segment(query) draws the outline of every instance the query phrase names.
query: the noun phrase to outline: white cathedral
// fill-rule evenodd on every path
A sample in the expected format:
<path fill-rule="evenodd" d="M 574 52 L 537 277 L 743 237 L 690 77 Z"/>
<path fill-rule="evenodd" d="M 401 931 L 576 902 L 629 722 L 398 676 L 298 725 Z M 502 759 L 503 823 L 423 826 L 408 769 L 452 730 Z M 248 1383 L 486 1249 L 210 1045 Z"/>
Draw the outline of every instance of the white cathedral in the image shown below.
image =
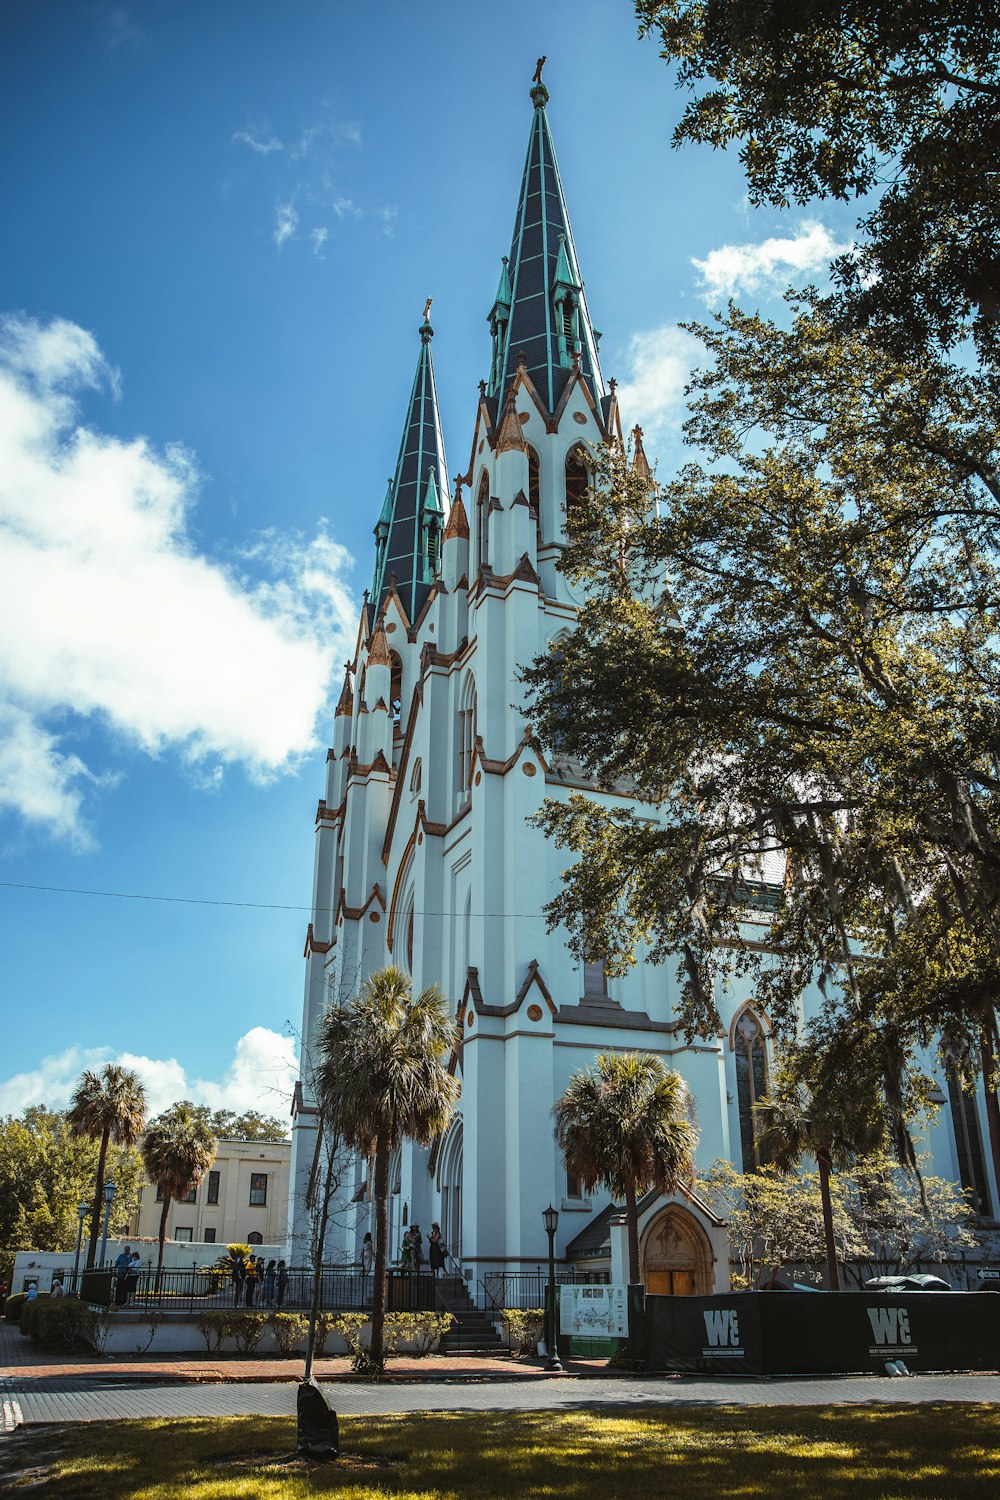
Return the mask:
<path fill-rule="evenodd" d="M 428 1152 L 407 1142 L 390 1167 L 389 1258 L 395 1258 L 406 1223 L 439 1221 L 449 1251 L 472 1283 L 493 1271 L 533 1271 L 548 1254 L 541 1212 L 551 1202 L 560 1210 L 557 1255 L 623 1277 L 624 1229 L 604 1196 L 587 1199 L 566 1172 L 553 1136 L 552 1106 L 571 1077 L 603 1049 L 648 1050 L 682 1073 L 697 1100 L 702 1169 L 721 1156 L 747 1168 L 757 1161 L 751 1104 L 766 1089 L 770 1052 L 768 1022 L 739 984 L 720 983 L 721 1032 L 687 1045 L 675 1026 L 676 981 L 672 967 L 639 963 L 624 979 L 606 979 L 602 966 L 576 962 L 562 930 L 548 932 L 541 909 L 557 890 L 564 856 L 528 821 L 546 798 L 590 787 L 531 747 L 517 673 L 574 622 L 578 598 L 557 569 L 568 512 L 589 480 L 584 454 L 623 435 L 614 381 L 605 383 L 546 114 L 547 90 L 539 81 L 532 89 L 533 119 L 510 248 L 489 315 L 492 349 L 489 379 L 481 384 L 467 471 L 450 485 L 431 354 L 432 328 L 426 314 L 399 454 L 377 524 L 374 578 L 336 712 L 324 792 L 317 809 L 312 921 L 307 930 L 302 1079 L 295 1090 L 289 1244 L 293 1264 L 308 1260 L 306 1193 L 315 1150 L 315 1116 L 306 1063 L 321 1015 L 334 996 L 355 993 L 363 977 L 391 961 L 410 971 L 417 989 L 437 982 L 450 1002 L 461 1039 L 452 1062 L 461 1082 L 460 1106 L 446 1134 Z M 641 1205 L 640 1252 L 648 1290 L 707 1293 L 729 1287 L 726 1231 L 696 1194 L 666 1201 L 649 1194 Z M 999 1201 L 982 1102 L 954 1091 L 928 1141 L 936 1170 L 974 1189 L 986 1214 Z M 372 1216 L 366 1163 L 358 1161 L 327 1248 L 329 1258 L 355 1261 Z M 634 430 L 634 463 L 649 474 L 639 429 Z M 746 929 L 750 941 L 766 939 L 764 915 Z"/>

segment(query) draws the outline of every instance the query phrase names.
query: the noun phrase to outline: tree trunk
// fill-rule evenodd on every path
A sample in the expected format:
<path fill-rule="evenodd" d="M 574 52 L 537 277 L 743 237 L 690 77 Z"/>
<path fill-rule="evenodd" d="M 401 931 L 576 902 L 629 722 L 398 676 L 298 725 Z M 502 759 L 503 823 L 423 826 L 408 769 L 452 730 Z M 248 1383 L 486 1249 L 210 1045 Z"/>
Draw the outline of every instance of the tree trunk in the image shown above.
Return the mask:
<path fill-rule="evenodd" d="M 379 1139 L 375 1149 L 373 1190 L 375 1202 L 375 1254 L 370 1356 L 374 1374 L 379 1377 L 384 1371 L 384 1324 L 387 1296 L 387 1210 L 389 1149 Z"/>
<path fill-rule="evenodd" d="M 110 1125 L 102 1134 L 95 1184 L 95 1196 L 91 1216 L 91 1231 L 87 1254 L 86 1269 L 92 1269 L 95 1263 L 97 1246 L 101 1230 L 101 1211 L 103 1204 L 103 1194 L 107 1153 L 110 1135 Z"/>
<path fill-rule="evenodd" d="M 819 1174 L 824 1232 L 826 1248 L 828 1280 L 830 1289 L 839 1291 L 841 1288 L 834 1232 L 831 1194 L 830 1187 L 831 1167 L 829 1155 L 824 1151 L 818 1151 L 816 1157 Z"/>
<path fill-rule="evenodd" d="M 158 1295 L 160 1291 L 164 1245 L 169 1208 L 172 1200 L 170 1193 L 164 1192 L 163 1206 L 160 1220 L 158 1242 L 158 1259 L 155 1288 Z"/>
<path fill-rule="evenodd" d="M 640 1282 L 637 1207 L 637 1201 L 634 1183 L 627 1182 L 625 1188 L 625 1203 L 627 1224 L 629 1259 L 629 1283 L 634 1286 Z"/>
<path fill-rule="evenodd" d="M 328 1156 L 321 1189 L 322 1199 L 317 1212 L 314 1195 L 310 1209 L 314 1216 L 312 1242 L 313 1277 L 303 1380 L 308 1381 L 312 1375 L 317 1324 L 320 1313 L 323 1261 L 336 1156 L 332 1143 L 328 1147 Z M 317 1134 L 317 1152 L 314 1158 L 310 1189 L 310 1194 L 315 1194 L 315 1169 L 318 1164 L 318 1155 L 325 1128 L 321 1118 Z"/>

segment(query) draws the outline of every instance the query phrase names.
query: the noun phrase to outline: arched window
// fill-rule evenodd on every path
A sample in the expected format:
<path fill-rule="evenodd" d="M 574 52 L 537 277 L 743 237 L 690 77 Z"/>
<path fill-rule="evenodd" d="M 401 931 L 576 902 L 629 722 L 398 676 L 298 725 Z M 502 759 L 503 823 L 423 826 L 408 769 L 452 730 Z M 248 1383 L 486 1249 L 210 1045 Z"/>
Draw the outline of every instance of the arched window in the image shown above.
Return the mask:
<path fill-rule="evenodd" d="M 955 1140 L 959 1177 L 962 1185 L 971 1195 L 975 1212 L 982 1215 L 990 1215 L 990 1196 L 985 1167 L 976 1095 L 965 1090 L 954 1070 L 949 1069 L 947 1075 L 950 1110 Z"/>
<path fill-rule="evenodd" d="M 735 1028 L 733 1043 L 734 1047 L 743 1168 L 745 1172 L 754 1171 L 766 1162 L 766 1156 L 761 1150 L 758 1139 L 759 1128 L 752 1107 L 766 1095 L 768 1086 L 766 1039 L 761 1023 L 753 1011 L 747 1009 L 740 1016 Z"/>
<path fill-rule="evenodd" d="M 477 696 L 474 678 L 469 674 L 463 688 L 457 724 L 457 808 L 464 806 L 471 794 L 476 728 Z"/>
<path fill-rule="evenodd" d="M 263 1236 L 261 1232 L 257 1231 L 252 1231 L 247 1236 L 246 1244 L 251 1245 L 259 1245 L 263 1244 Z"/>
<path fill-rule="evenodd" d="M 420 757 L 415 761 L 410 780 L 410 791 L 411 797 L 415 797 L 420 794 L 422 782 L 422 763 Z"/>
<path fill-rule="evenodd" d="M 567 523 L 575 509 L 579 507 L 584 500 L 591 482 L 591 466 L 587 463 L 585 452 L 579 445 L 575 445 L 567 455 L 565 474 Z"/>
<path fill-rule="evenodd" d="M 487 566 L 488 558 L 489 507 L 490 503 L 489 482 L 488 475 L 484 472 L 480 481 L 476 507 L 477 515 L 477 542 L 479 567 Z"/>
<path fill-rule="evenodd" d="M 541 546 L 542 534 L 540 496 L 540 470 L 538 454 L 533 447 L 528 446 L 527 450 L 528 466 L 528 495 L 529 503 L 535 514 L 537 544 Z"/>
<path fill-rule="evenodd" d="M 390 651 L 390 708 L 394 725 L 399 726 L 401 717 L 402 681 L 403 671 L 401 659 L 395 651 Z"/>

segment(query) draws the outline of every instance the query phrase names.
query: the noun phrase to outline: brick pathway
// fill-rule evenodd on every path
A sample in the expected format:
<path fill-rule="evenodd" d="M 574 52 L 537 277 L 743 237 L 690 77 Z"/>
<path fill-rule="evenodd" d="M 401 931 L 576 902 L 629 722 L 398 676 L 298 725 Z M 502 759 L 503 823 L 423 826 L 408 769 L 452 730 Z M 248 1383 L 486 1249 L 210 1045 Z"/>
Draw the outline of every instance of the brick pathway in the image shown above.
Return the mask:
<path fill-rule="evenodd" d="M 632 1406 L 791 1406 L 857 1403 L 920 1404 L 947 1401 L 996 1403 L 1000 1398 L 1000 1376 L 918 1376 L 906 1381 L 867 1376 L 817 1380 L 745 1381 L 724 1379 L 627 1377 L 614 1380 L 570 1375 L 537 1383 L 360 1385 L 338 1385 L 333 1403 L 340 1415 L 380 1415 L 411 1412 L 621 1408 Z M 16 1389 L 11 1396 L 17 1425 L 152 1418 L 185 1418 L 231 1416 L 293 1416 L 295 1409 L 295 1387 L 287 1383 L 149 1386 L 66 1390 Z"/>

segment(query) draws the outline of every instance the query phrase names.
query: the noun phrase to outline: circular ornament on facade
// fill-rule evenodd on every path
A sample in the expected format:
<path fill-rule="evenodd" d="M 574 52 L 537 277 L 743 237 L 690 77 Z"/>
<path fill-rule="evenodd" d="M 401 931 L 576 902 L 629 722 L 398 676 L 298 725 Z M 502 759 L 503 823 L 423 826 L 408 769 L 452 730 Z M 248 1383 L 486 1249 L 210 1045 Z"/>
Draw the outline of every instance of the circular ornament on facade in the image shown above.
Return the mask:
<path fill-rule="evenodd" d="M 380 913 L 376 912 L 371 912 L 369 915 L 370 922 L 374 923 L 378 923 L 380 920 Z"/>
<path fill-rule="evenodd" d="M 573 418 L 579 425 L 585 425 L 587 421 L 587 418 L 585 414 L 580 412 L 573 412 Z"/>
<path fill-rule="evenodd" d="M 523 774 L 527 776 L 534 776 L 538 770 L 534 764 L 535 763 L 527 762 L 522 765 Z"/>
<path fill-rule="evenodd" d="M 473 1025 L 474 1021 L 474 1012 L 470 1008 L 466 1018 L 466 1025 L 470 1030 Z"/>
<path fill-rule="evenodd" d="M 481 772 L 477 772 L 475 778 L 475 784 L 476 786 L 480 785 L 482 779 Z"/>
<path fill-rule="evenodd" d="M 387 633 L 394 633 L 397 627 L 395 622 L 388 622 L 385 627 Z"/>
<path fill-rule="evenodd" d="M 519 414 L 518 418 L 519 422 L 523 425 L 529 421 L 530 413 L 524 412 Z"/>
<path fill-rule="evenodd" d="M 541 1020 L 543 1013 L 541 1007 L 536 1004 L 532 1004 L 528 1007 L 527 1014 L 529 1020 L 536 1022 Z"/>

